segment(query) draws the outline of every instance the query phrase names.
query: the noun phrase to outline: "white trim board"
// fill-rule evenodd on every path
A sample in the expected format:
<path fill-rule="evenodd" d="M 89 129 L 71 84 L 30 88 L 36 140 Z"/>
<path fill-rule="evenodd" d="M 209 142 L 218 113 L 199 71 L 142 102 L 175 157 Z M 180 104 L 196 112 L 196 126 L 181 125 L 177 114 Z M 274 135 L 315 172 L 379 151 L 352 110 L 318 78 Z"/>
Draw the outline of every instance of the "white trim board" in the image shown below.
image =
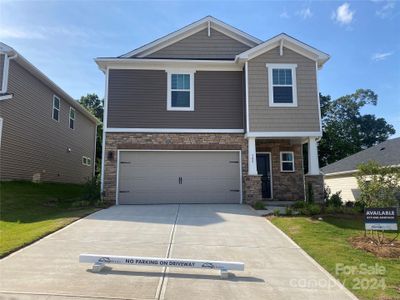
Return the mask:
<path fill-rule="evenodd" d="M 120 156 L 120 152 L 238 152 L 239 156 L 239 178 L 240 200 L 240 204 L 243 204 L 243 193 L 242 160 L 242 155 L 241 150 L 174 150 L 154 149 L 117 149 L 117 154 L 116 187 L 116 205 L 119 205 L 119 199 L 118 201 L 119 191 L 119 176 Z"/>
<path fill-rule="evenodd" d="M 278 35 L 244 52 L 237 55 L 235 59 L 237 61 L 244 61 L 249 60 L 262 54 L 277 47 L 281 47 L 283 52 L 285 47 L 300 54 L 313 60 L 318 62 L 318 66 L 321 68 L 326 61 L 331 57 L 329 55 L 298 40 L 284 33 Z"/>
<path fill-rule="evenodd" d="M 113 133 L 117 132 L 122 133 L 126 132 L 127 133 L 138 133 L 142 132 L 151 133 L 244 133 L 244 129 L 202 129 L 172 128 L 107 128 L 103 131 L 106 132 Z"/>
<path fill-rule="evenodd" d="M 101 70 L 105 72 L 106 68 L 115 69 L 130 69 L 153 70 L 164 70 L 172 68 L 190 69 L 200 71 L 242 71 L 244 63 L 238 63 L 233 60 L 224 61 L 218 60 L 190 60 L 168 59 L 136 59 L 114 58 L 97 58 L 95 61 Z"/>
<path fill-rule="evenodd" d="M 208 16 L 199 20 L 176 31 L 166 35 L 156 40 L 120 56 L 126 58 L 136 55 L 139 57 L 143 57 L 151 54 L 159 50 L 179 41 L 204 29 L 206 29 L 210 26 L 211 28 L 220 32 L 230 37 L 251 47 L 253 47 L 261 43 L 262 41 L 223 22 L 211 16 Z"/>
<path fill-rule="evenodd" d="M 109 70 L 107 67 L 105 74 L 105 85 L 104 104 L 103 123 L 102 150 L 101 171 L 101 183 L 100 181 L 101 186 L 101 190 L 102 196 L 104 191 L 104 186 L 105 166 L 105 161 L 106 153 L 105 155 L 106 134 L 107 130 L 108 106 L 108 96 L 109 76 Z"/>
<path fill-rule="evenodd" d="M 300 137 L 321 137 L 322 133 L 318 131 L 316 132 L 268 132 L 254 131 L 252 132 L 247 132 L 245 136 L 246 138 L 250 137 L 261 138 L 276 138 L 283 137 L 281 138 Z"/>
<path fill-rule="evenodd" d="M 0 117 L 0 148 L 1 146 L 2 135 L 3 127 L 3 119 L 4 118 Z"/>

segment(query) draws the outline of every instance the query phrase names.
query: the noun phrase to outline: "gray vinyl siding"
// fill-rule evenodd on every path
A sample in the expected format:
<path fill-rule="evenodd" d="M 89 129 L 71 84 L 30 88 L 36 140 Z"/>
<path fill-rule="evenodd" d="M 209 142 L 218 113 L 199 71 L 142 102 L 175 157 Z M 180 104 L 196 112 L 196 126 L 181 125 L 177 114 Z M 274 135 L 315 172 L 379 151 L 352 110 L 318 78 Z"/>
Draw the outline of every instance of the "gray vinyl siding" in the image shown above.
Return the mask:
<path fill-rule="evenodd" d="M 3 119 L 3 128 L 0 153 L 0 180 L 32 180 L 33 174 L 40 173 L 42 181 L 47 181 L 77 183 L 81 183 L 93 175 L 95 138 L 95 124 L 77 110 L 75 118 L 75 130 L 69 129 L 69 112 L 70 104 L 60 97 L 60 121 L 58 122 L 52 119 L 53 92 L 49 87 L 39 80 L 16 62 L 11 60 L 9 78 L 9 92 L 14 94 L 12 99 L 0 101 L 0 115 Z M 92 159 L 92 167 L 82 165 L 82 156 L 86 156 Z M 71 152 L 66 151 L 70 148 Z"/>
<path fill-rule="evenodd" d="M 289 49 L 284 48 L 282 57 L 279 53 L 279 47 L 277 47 L 248 61 L 248 72 L 249 76 L 248 80 L 249 88 L 249 111 L 250 131 L 280 132 L 307 131 L 316 132 L 320 130 L 319 115 L 319 108 L 317 92 L 316 71 L 316 67 L 315 62 Z M 275 107 L 269 107 L 268 92 L 268 76 L 266 63 L 297 64 L 296 74 L 297 78 L 297 96 L 298 106 L 285 108 Z"/>
<path fill-rule="evenodd" d="M 208 35 L 208 30 L 205 29 L 164 48 L 149 55 L 145 58 L 156 58 L 163 59 L 161 58 L 197 59 L 233 59 L 236 55 L 249 49 L 250 47 L 218 31 L 211 29 L 210 38 Z"/>
<path fill-rule="evenodd" d="M 167 73 L 163 70 L 109 70 L 108 103 L 108 127 L 123 128 L 176 128 L 205 129 L 243 129 L 243 109 L 244 105 L 242 75 L 242 71 L 197 71 L 194 75 L 195 82 L 194 93 L 194 111 L 167 111 Z"/>
<path fill-rule="evenodd" d="M 4 54 L 0 54 L 0 88 L 1 88 L 3 80 L 3 76 L 4 62 L 5 55 Z"/>

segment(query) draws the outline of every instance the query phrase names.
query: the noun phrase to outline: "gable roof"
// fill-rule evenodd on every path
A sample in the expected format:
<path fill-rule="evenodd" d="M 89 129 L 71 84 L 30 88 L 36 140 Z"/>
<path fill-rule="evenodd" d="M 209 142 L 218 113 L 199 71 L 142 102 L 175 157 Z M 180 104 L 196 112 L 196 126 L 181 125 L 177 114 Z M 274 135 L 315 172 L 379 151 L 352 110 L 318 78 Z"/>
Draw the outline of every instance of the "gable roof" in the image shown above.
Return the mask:
<path fill-rule="evenodd" d="M 240 30 L 217 19 L 211 16 L 206 17 L 201 19 L 174 32 L 167 35 L 147 44 L 129 52 L 118 57 L 121 58 L 130 58 L 135 57 L 140 58 L 144 57 L 161 49 L 179 41 L 193 34 L 209 27 L 222 33 L 251 47 L 253 47 L 263 42 L 262 41 Z"/>
<path fill-rule="evenodd" d="M 40 80 L 66 101 L 74 108 L 80 112 L 86 117 L 93 122 L 97 124 L 102 123 L 85 108 L 81 105 L 62 89 L 43 73 L 13 48 L 9 46 L 4 43 L 0 42 L 0 53 L 3 53 L 9 56 L 14 56 L 13 60 L 14 60 L 27 70 L 33 75 Z"/>
<path fill-rule="evenodd" d="M 368 162 L 369 161 L 375 161 L 380 164 L 384 166 L 389 166 L 400 165 L 400 137 L 398 138 L 391 139 L 377 145 L 364 150 L 343 159 L 331 164 L 320 169 L 326 175 L 332 175 L 340 173 L 349 173 L 354 172 L 359 164 Z"/>
<path fill-rule="evenodd" d="M 330 57 L 329 55 L 294 38 L 290 36 L 285 33 L 282 33 L 236 56 L 236 61 L 245 61 L 253 58 L 274 48 L 278 46 L 288 48 L 318 62 L 318 67 L 322 67 L 322 66 Z"/>

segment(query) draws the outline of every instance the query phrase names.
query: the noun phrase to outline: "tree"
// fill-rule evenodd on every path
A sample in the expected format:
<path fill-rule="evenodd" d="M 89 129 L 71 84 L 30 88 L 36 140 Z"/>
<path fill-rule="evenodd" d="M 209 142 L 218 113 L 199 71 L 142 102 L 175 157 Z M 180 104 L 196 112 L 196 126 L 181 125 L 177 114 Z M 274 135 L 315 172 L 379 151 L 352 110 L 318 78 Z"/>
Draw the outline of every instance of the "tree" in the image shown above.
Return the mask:
<path fill-rule="evenodd" d="M 358 166 L 358 171 L 356 176 L 358 185 L 360 190 L 360 195 L 357 201 L 362 203 L 363 207 L 385 207 L 396 206 L 398 201 L 396 197 L 400 190 L 400 167 L 396 166 L 380 166 L 377 162 L 371 161 Z"/>
<path fill-rule="evenodd" d="M 80 98 L 79 103 L 83 106 L 98 119 L 101 121 L 103 120 L 104 109 L 103 106 L 104 100 L 100 100 L 97 94 L 93 93 L 94 94 L 88 94 Z M 101 170 L 102 148 L 103 126 L 102 124 L 98 124 L 97 129 L 96 152 L 96 174 L 99 174 Z"/>
<path fill-rule="evenodd" d="M 321 114 L 323 131 L 323 135 L 319 144 L 319 153 L 320 165 L 324 166 L 353 154 L 384 141 L 391 135 L 395 133 L 395 129 L 382 118 L 377 118 L 372 114 L 361 115 L 360 109 L 367 105 L 377 105 L 378 96 L 371 89 L 358 89 L 355 93 L 341 97 L 333 101 L 330 96 L 326 96 L 320 95 Z"/>

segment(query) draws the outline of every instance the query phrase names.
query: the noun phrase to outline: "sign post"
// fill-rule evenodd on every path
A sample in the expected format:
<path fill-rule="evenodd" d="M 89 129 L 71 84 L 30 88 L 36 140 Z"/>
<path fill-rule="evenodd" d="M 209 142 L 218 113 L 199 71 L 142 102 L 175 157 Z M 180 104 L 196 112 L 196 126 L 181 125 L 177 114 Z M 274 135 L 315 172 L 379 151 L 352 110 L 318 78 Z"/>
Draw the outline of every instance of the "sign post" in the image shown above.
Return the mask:
<path fill-rule="evenodd" d="M 397 215 L 397 208 L 365 208 L 365 230 L 391 230 L 396 231 L 398 230 Z"/>
<path fill-rule="evenodd" d="M 187 268 L 210 269 L 220 270 L 220 274 L 222 278 L 228 278 L 228 270 L 233 270 L 244 271 L 244 263 L 238 262 L 215 261 L 183 259 L 161 258 L 147 257 L 125 256 L 102 255 L 90 254 L 81 254 L 79 258 L 79 263 L 93 263 L 92 271 L 96 272 L 100 272 L 106 264 L 121 264 L 134 265 L 149 266 L 168 267 Z"/>

